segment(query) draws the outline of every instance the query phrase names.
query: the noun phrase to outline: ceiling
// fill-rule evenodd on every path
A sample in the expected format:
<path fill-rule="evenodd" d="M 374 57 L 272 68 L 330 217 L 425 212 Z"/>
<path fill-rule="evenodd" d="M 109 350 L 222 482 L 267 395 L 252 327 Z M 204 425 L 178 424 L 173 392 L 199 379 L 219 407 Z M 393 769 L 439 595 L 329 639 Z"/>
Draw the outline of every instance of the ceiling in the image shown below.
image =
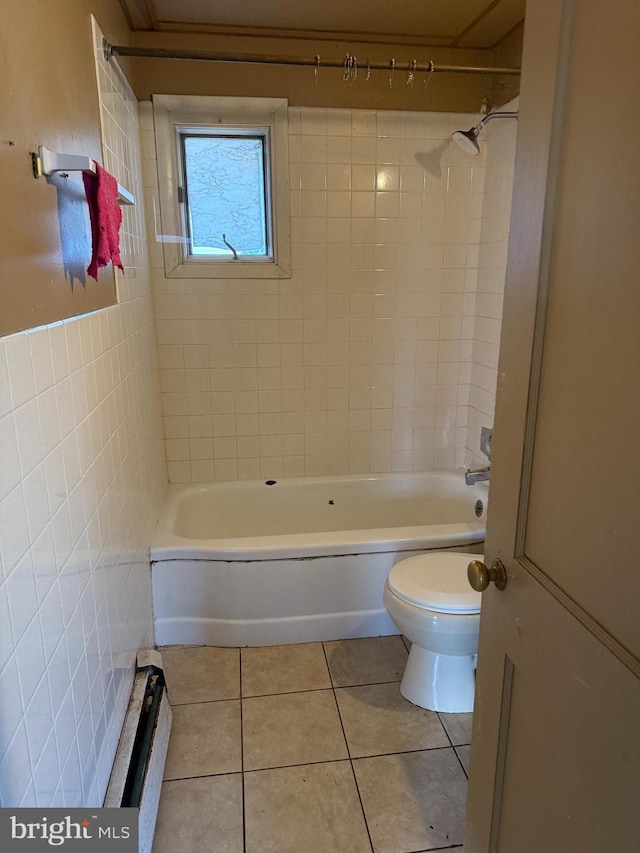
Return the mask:
<path fill-rule="evenodd" d="M 492 48 L 524 20 L 525 0 L 407 0 L 397 3 L 380 0 L 325 0 L 303 3 L 298 0 L 235 0 L 223 3 L 218 0 L 120 0 L 133 30 L 283 37 L 328 40 L 333 39 L 387 43 L 474 48 Z"/>

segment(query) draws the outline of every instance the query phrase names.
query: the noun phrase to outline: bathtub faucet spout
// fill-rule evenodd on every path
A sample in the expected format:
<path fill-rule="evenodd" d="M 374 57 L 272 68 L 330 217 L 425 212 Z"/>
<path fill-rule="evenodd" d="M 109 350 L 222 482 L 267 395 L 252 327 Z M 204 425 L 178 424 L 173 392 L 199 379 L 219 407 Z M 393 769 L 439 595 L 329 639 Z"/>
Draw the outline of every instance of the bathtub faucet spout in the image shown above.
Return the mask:
<path fill-rule="evenodd" d="M 465 473 L 465 483 L 468 485 L 474 485 L 478 482 L 490 480 L 490 466 L 486 467 L 477 469 L 467 469 Z"/>

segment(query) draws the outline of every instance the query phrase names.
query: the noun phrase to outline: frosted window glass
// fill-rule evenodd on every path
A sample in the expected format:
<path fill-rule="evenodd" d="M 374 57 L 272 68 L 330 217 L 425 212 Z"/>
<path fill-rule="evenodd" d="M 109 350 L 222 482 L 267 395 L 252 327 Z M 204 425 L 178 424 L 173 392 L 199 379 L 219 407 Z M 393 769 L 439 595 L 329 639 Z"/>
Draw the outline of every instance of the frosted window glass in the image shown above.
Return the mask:
<path fill-rule="evenodd" d="M 240 256 L 270 256 L 266 206 L 265 177 L 265 146 L 263 137 L 208 136 L 204 135 L 191 136 L 184 135 L 183 140 L 190 247 L 190 254 L 197 256 L 214 256 L 227 260 L 233 255 L 224 242 L 222 234 Z"/>

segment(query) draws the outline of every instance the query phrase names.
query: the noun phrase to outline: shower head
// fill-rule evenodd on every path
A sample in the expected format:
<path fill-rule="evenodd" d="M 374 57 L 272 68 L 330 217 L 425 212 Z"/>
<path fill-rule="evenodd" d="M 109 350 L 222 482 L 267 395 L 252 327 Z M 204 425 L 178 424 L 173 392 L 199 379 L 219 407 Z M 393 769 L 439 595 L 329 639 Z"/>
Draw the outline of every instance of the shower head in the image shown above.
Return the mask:
<path fill-rule="evenodd" d="M 477 137 L 479 132 L 478 127 L 474 127 L 467 131 L 457 130 L 452 135 L 452 139 L 467 153 L 474 156 L 480 153 Z"/>
<path fill-rule="evenodd" d="M 495 112 L 484 116 L 478 124 L 467 131 L 458 130 L 452 133 L 452 139 L 467 153 L 474 156 L 480 153 L 479 146 L 477 140 L 478 136 L 486 123 L 495 118 L 518 118 L 518 112 Z"/>

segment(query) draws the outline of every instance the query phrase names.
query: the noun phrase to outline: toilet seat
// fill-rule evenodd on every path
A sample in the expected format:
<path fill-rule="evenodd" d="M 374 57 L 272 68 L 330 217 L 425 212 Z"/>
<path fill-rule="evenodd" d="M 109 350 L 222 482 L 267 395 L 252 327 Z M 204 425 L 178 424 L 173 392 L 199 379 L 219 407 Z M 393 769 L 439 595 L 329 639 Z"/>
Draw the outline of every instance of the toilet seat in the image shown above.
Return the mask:
<path fill-rule="evenodd" d="M 388 577 L 389 588 L 400 599 L 419 608 L 442 613 L 464 615 L 479 614 L 481 609 L 481 594 L 471 588 L 467 579 L 467 565 L 472 560 L 483 560 L 483 555 L 447 552 L 418 555 L 398 562 L 391 570 Z"/>

